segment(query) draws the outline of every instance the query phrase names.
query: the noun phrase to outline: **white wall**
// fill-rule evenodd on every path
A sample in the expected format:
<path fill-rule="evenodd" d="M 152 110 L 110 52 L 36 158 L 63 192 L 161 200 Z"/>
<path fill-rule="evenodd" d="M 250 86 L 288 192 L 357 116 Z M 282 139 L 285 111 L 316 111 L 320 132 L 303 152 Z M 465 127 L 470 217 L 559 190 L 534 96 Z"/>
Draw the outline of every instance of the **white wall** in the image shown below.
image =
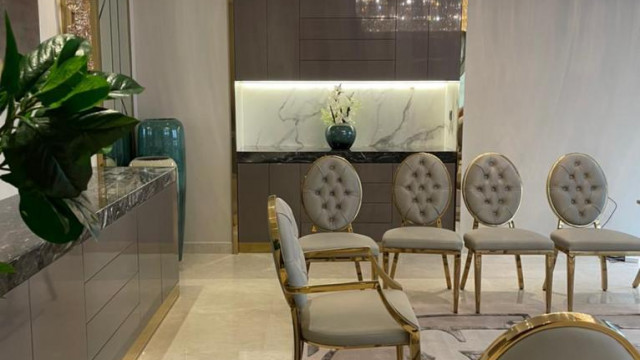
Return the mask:
<path fill-rule="evenodd" d="M 230 252 L 232 239 L 231 204 L 231 149 L 228 51 L 227 0 L 133 0 L 131 5 L 134 76 L 147 90 L 137 98 L 138 118 L 173 117 L 180 119 L 185 125 L 187 162 L 187 190 L 185 252 Z"/>
<path fill-rule="evenodd" d="M 488 151 L 498 151 L 510 157 L 519 169 L 525 183 L 522 206 L 516 218 L 516 226 L 527 228 L 547 234 L 555 227 L 555 219 L 547 203 L 545 192 L 546 176 L 553 162 L 566 152 L 584 152 L 592 155 L 599 161 L 608 177 L 610 196 L 618 202 L 619 208 L 607 227 L 640 235 L 640 206 L 636 205 L 636 199 L 640 199 L 640 130 L 640 3 L 636 0 L 478 0 L 469 2 L 466 95 L 463 153 L 464 168 L 478 154 Z M 464 213 L 462 231 L 470 229 L 470 217 Z"/>

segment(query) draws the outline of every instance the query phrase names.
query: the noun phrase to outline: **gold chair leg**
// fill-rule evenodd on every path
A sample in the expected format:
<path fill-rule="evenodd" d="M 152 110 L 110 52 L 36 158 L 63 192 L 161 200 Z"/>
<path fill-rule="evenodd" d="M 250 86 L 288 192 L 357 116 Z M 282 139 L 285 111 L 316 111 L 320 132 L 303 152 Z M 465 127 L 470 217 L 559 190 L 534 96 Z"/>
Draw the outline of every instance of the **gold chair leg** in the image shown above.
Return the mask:
<path fill-rule="evenodd" d="M 442 257 L 443 264 L 445 276 L 447 287 L 447 289 L 451 289 L 451 278 L 448 261 L 447 256 L 448 255 L 443 254 Z"/>
<path fill-rule="evenodd" d="M 545 284 L 546 292 L 545 297 L 546 295 L 546 313 L 550 313 L 551 311 L 552 298 L 553 280 L 553 275 L 554 265 L 555 261 L 553 253 L 545 255 L 546 265 Z"/>
<path fill-rule="evenodd" d="M 392 279 L 396 278 L 395 277 L 397 266 L 398 260 L 400 253 L 395 253 L 393 259 L 393 261 L 390 274 L 389 274 Z"/>
<path fill-rule="evenodd" d="M 303 342 L 301 338 L 300 329 L 298 326 L 298 318 L 296 309 L 291 309 L 293 328 L 294 340 L 293 338 L 294 351 L 294 355 L 293 360 L 302 360 L 303 356 Z"/>
<path fill-rule="evenodd" d="M 558 250 L 555 248 L 554 247 L 552 263 L 551 268 L 551 272 L 553 273 L 556 263 L 558 255 Z M 545 281 L 543 284 L 542 290 L 545 291 L 546 291 L 547 286 L 546 285 L 546 278 Z"/>
<path fill-rule="evenodd" d="M 396 346 L 396 356 L 397 360 L 403 360 L 403 346 Z"/>
<path fill-rule="evenodd" d="M 567 311 L 573 311 L 574 284 L 575 260 L 575 256 L 567 253 Z"/>
<path fill-rule="evenodd" d="M 453 299 L 453 312 L 457 314 L 458 312 L 459 300 L 460 282 L 461 254 L 457 252 L 454 256 L 454 276 Z"/>
<path fill-rule="evenodd" d="M 462 290 L 464 290 L 468 276 L 469 270 L 470 269 L 473 255 L 473 251 L 469 251 L 467 257 L 465 264 L 464 272 L 462 276 L 460 288 Z"/>
<path fill-rule="evenodd" d="M 518 281 L 519 289 L 522 290 L 524 289 L 524 282 L 522 265 L 521 256 L 519 255 L 515 255 L 516 264 L 517 268 Z"/>
<path fill-rule="evenodd" d="M 478 314 L 480 313 L 481 295 L 481 281 L 482 255 L 478 253 L 475 253 L 474 263 L 475 291 L 475 299 L 476 313 Z"/>
<path fill-rule="evenodd" d="M 357 274 L 358 281 L 363 281 L 362 270 L 361 271 L 361 266 L 359 261 L 355 261 L 355 266 Z"/>
<path fill-rule="evenodd" d="M 374 281 L 378 279 L 378 276 L 376 267 L 374 262 L 370 262 L 371 270 L 371 280 Z"/>
<path fill-rule="evenodd" d="M 308 274 L 309 272 L 311 263 L 310 261 L 306 261 L 306 268 Z"/>
<path fill-rule="evenodd" d="M 410 352 L 410 360 L 421 360 L 420 336 L 420 332 L 412 332 L 410 335 L 410 342 L 409 346 Z"/>
<path fill-rule="evenodd" d="M 633 283 L 633 288 L 638 288 L 638 287 L 640 284 L 640 268 Z"/>
<path fill-rule="evenodd" d="M 608 286 L 607 265 L 607 261 L 605 256 L 600 256 L 601 270 L 601 278 L 602 290 L 607 292 Z"/>
<path fill-rule="evenodd" d="M 389 253 L 387 252 L 383 252 L 383 269 L 385 273 L 389 274 Z"/>

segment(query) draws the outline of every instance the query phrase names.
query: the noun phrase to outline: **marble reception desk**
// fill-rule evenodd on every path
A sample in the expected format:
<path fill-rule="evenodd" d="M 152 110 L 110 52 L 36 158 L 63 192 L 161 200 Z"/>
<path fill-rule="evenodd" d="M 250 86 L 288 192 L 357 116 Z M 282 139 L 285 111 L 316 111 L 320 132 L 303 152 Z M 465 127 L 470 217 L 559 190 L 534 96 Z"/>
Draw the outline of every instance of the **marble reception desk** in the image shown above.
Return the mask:
<path fill-rule="evenodd" d="M 17 360 L 43 360 L 52 358 L 70 360 L 113 360 L 122 358 L 151 319 L 159 313 L 159 309 L 170 306 L 177 296 L 178 279 L 176 177 L 175 170 L 170 168 L 106 168 L 99 177 L 95 172 L 86 193 L 96 212 L 102 229 L 98 239 L 93 239 L 87 231 L 77 241 L 62 245 L 47 243 L 32 233 L 23 223 L 18 212 L 19 197 L 12 197 L 0 201 L 0 261 L 13 265 L 17 273 L 0 275 L 0 352 L 2 358 Z"/>

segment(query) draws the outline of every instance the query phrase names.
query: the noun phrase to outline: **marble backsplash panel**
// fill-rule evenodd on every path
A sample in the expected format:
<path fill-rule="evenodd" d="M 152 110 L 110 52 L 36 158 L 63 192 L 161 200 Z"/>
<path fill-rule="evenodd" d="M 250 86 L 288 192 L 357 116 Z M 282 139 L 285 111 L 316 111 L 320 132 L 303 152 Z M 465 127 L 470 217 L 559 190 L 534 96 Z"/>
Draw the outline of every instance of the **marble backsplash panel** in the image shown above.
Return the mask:
<path fill-rule="evenodd" d="M 362 148 L 419 150 L 430 149 L 455 150 L 456 142 L 459 82 L 393 82 L 342 82 L 343 90 L 348 93 L 354 92 L 361 105 L 355 118 L 357 135 L 354 147 Z M 309 147 L 327 147 L 324 135 L 325 126 L 320 117 L 320 109 L 325 106 L 329 93 L 338 82 L 235 82 L 237 146 L 239 151 L 249 148 L 254 149 L 299 149 Z"/>

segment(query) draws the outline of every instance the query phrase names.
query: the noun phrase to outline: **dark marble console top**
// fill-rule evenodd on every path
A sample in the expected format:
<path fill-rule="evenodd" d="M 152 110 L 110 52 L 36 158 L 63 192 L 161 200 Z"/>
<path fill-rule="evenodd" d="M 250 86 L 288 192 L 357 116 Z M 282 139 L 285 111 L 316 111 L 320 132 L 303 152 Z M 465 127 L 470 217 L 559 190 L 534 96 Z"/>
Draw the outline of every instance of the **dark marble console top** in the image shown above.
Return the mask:
<path fill-rule="evenodd" d="M 457 162 L 457 154 L 455 150 L 440 148 L 403 148 L 379 149 L 371 147 L 355 148 L 345 151 L 334 151 L 329 148 L 285 148 L 245 147 L 238 150 L 236 155 L 238 163 L 310 163 L 325 155 L 337 155 L 345 158 L 352 163 L 401 163 L 408 155 L 419 152 L 424 152 L 431 153 L 437 156 L 445 163 L 452 163 Z"/>
<path fill-rule="evenodd" d="M 31 232 L 22 221 L 18 210 L 19 202 L 19 196 L 14 196 L 0 201 L 0 262 L 9 263 L 16 269 L 16 274 L 0 274 L 0 296 L 2 296 L 66 253 L 75 246 L 90 238 L 89 232 L 85 231 L 78 241 L 67 244 L 59 245 L 46 242 Z M 95 170 L 86 193 L 100 221 L 101 228 L 107 227 L 133 208 L 147 200 L 177 180 L 174 168 L 105 168 L 99 176 Z"/>

